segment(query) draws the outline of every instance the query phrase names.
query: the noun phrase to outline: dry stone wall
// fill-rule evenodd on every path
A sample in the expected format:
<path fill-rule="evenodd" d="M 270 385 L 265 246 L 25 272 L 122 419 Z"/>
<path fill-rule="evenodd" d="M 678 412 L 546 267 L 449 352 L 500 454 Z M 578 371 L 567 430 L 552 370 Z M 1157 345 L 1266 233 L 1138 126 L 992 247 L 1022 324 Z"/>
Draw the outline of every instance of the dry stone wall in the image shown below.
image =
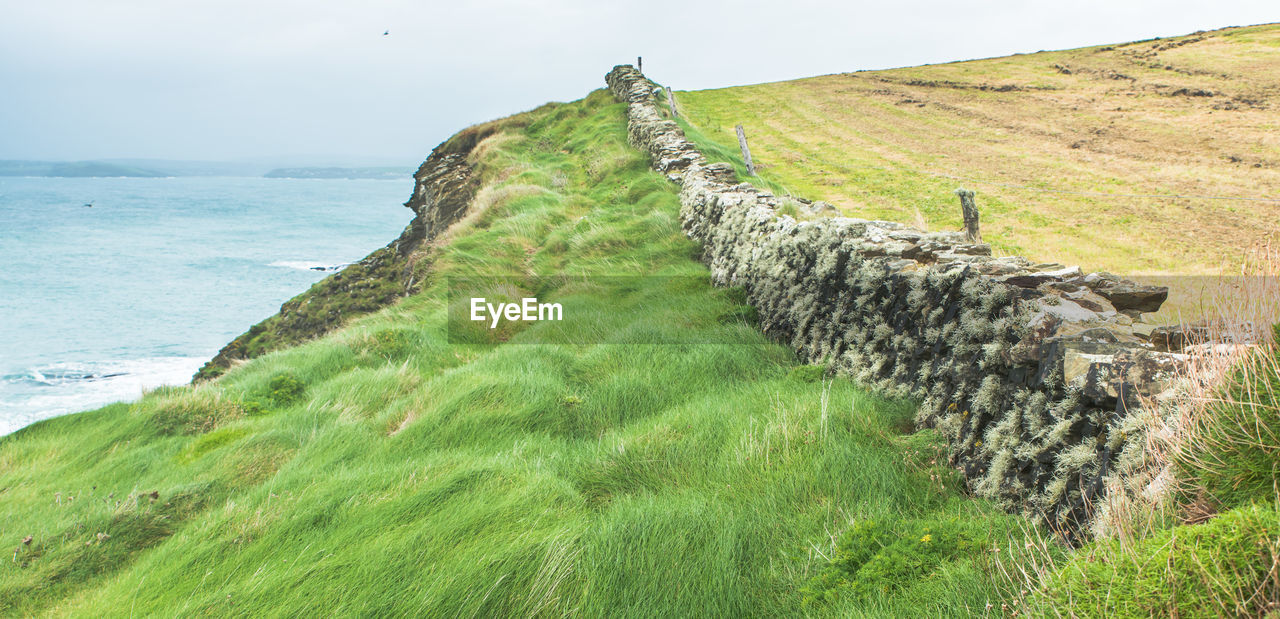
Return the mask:
<path fill-rule="evenodd" d="M 1067 537 L 1078 537 L 1111 484 L 1144 466 L 1138 420 L 1141 403 L 1166 397 L 1183 355 L 1168 348 L 1175 340 L 1134 319 L 1160 308 L 1168 290 L 1057 264 L 1037 264 L 1020 257 L 993 257 L 989 245 L 968 243 L 962 233 L 919 231 L 898 223 L 837 217 L 800 221 L 778 212 L 785 200 L 738 180 L 730 165 L 708 162 L 659 106 L 658 87 L 629 65 L 615 67 L 605 78 L 616 99 L 626 102 L 631 144 L 651 155 L 653 167 L 681 186 L 681 217 L 686 235 L 702 243 L 702 255 L 717 284 L 744 287 L 767 335 L 789 344 L 808 362 L 826 364 L 837 372 L 892 393 L 920 399 L 917 425 L 938 430 L 950 444 L 952 460 L 975 493 L 1045 521 Z"/>

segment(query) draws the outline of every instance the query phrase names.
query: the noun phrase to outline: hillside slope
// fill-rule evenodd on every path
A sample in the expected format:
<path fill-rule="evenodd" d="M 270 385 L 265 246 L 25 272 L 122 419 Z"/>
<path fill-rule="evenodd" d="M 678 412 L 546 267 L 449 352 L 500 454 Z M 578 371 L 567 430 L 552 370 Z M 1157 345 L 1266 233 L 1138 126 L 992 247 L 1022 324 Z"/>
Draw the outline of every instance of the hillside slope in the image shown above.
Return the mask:
<path fill-rule="evenodd" d="M 742 87 L 677 93 L 677 99 L 692 137 L 736 158 L 735 123 L 744 125 L 763 180 L 805 198 L 828 201 L 854 216 L 924 224 L 936 230 L 960 229 L 960 207 L 952 191 L 960 185 L 977 191 L 985 239 L 1001 252 L 1132 275 L 1203 275 L 1235 271 L 1251 247 L 1280 236 L 1280 25 L 1267 25 L 1214 31 L 1168 39 L 879 71 L 858 72 Z M 1268 201 L 1209 199 L 1193 196 L 1272 199 Z"/>
<path fill-rule="evenodd" d="M 831 383 L 761 335 L 738 291 L 714 288 L 679 225 L 675 189 L 626 143 L 625 109 L 602 90 L 577 103 L 553 105 L 499 123 L 472 151 L 479 187 L 467 216 L 435 240 L 421 291 L 318 339 L 235 365 L 217 380 L 154 392 L 139 402 L 48 420 L 0 439 L 0 537 L 14 553 L 0 564 L 0 615 L 173 615 L 684 616 L 973 614 L 1000 597 L 988 548 L 1020 530 L 1019 519 L 965 496 L 931 433 L 910 434 L 913 404 L 873 396 L 846 381 Z M 566 320 L 493 331 L 450 324 L 450 312 L 466 306 L 449 282 L 487 273 L 493 292 L 516 290 L 566 304 Z M 853 526 L 855 547 L 836 540 Z"/>

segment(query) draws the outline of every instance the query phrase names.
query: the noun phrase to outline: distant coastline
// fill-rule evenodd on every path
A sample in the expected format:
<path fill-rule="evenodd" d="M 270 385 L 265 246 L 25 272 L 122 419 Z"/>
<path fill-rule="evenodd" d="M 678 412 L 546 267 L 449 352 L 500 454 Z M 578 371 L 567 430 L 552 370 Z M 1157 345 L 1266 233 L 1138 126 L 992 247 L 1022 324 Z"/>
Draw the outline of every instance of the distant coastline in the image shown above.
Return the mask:
<path fill-rule="evenodd" d="M 354 168 L 340 167 L 300 167 L 298 168 L 282 168 L 274 169 L 263 175 L 267 178 L 286 178 L 305 179 L 309 178 L 324 179 L 377 179 L 400 180 L 413 175 L 414 169 L 407 167 L 358 167 Z"/>
<path fill-rule="evenodd" d="M 114 163 L 92 161 L 64 162 L 20 161 L 0 161 L 0 176 L 59 177 L 164 177 L 173 175 L 164 172 Z"/>
<path fill-rule="evenodd" d="M 70 161 L 0 160 L 0 177 L 52 177 L 75 178 L 118 177 L 143 178 L 183 177 L 246 177 L 334 179 L 377 179 L 400 180 L 411 176 L 416 168 L 410 166 L 312 165 L 301 164 L 298 160 L 269 162 L 232 162 L 137 159 L 110 159 L 104 160 Z"/>

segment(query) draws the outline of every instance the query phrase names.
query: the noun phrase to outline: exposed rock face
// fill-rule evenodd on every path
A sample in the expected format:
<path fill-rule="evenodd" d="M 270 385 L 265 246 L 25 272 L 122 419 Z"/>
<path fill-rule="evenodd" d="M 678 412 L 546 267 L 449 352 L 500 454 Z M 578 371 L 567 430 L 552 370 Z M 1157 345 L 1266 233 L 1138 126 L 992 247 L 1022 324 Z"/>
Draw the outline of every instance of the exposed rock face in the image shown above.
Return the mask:
<path fill-rule="evenodd" d="M 776 212 L 782 202 L 769 193 L 737 182 L 730 165 L 708 163 L 673 121 L 666 119 L 652 94 L 655 85 L 630 66 L 618 66 L 605 77 L 616 98 L 627 103 L 631 143 L 650 154 L 653 167 L 681 186 L 682 222 L 687 235 L 703 244 L 703 257 L 716 284 L 743 286 L 767 334 L 790 345 L 804 358 L 893 393 L 921 398 L 918 424 L 938 429 L 950 442 L 953 464 L 964 473 L 973 492 L 1044 519 L 1068 537 L 1077 535 L 1104 490 L 1103 478 L 1129 466 L 1120 456 L 1126 444 L 1140 439 L 1123 431 L 1142 397 L 1164 395 L 1182 356 L 1158 350 L 1134 332 L 1132 315 L 1158 310 L 1168 290 L 1054 264 L 1034 264 L 1021 257 L 992 257 L 989 245 L 966 243 L 963 233 L 925 233 L 897 223 L 841 217 L 802 222 Z"/>
<path fill-rule="evenodd" d="M 213 379 L 227 370 L 233 363 L 305 341 L 331 331 L 353 317 L 375 311 L 412 292 L 421 279 L 415 278 L 413 254 L 465 214 L 478 188 L 475 170 L 467 158 L 477 144 L 500 128 L 500 120 L 466 129 L 435 148 L 414 175 L 416 188 L 405 206 L 414 211 L 414 218 L 394 242 L 312 286 L 309 290 L 284 303 L 279 313 L 254 326 L 228 344 L 195 375 L 194 381 Z"/>

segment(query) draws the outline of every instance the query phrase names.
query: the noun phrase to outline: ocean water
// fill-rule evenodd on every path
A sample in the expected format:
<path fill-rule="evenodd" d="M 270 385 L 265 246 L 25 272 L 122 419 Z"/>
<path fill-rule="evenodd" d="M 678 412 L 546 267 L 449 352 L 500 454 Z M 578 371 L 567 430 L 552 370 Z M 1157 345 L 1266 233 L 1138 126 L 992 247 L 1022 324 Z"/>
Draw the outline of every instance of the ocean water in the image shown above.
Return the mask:
<path fill-rule="evenodd" d="M 329 274 L 311 267 L 331 268 L 355 261 L 396 238 L 413 214 L 401 204 L 411 193 L 413 181 L 234 178 L 32 178 L 0 177 L 0 436 L 40 419 L 139 397 L 145 389 L 184 382 L 225 344 L 253 324 L 277 312 L 280 304 Z"/>

